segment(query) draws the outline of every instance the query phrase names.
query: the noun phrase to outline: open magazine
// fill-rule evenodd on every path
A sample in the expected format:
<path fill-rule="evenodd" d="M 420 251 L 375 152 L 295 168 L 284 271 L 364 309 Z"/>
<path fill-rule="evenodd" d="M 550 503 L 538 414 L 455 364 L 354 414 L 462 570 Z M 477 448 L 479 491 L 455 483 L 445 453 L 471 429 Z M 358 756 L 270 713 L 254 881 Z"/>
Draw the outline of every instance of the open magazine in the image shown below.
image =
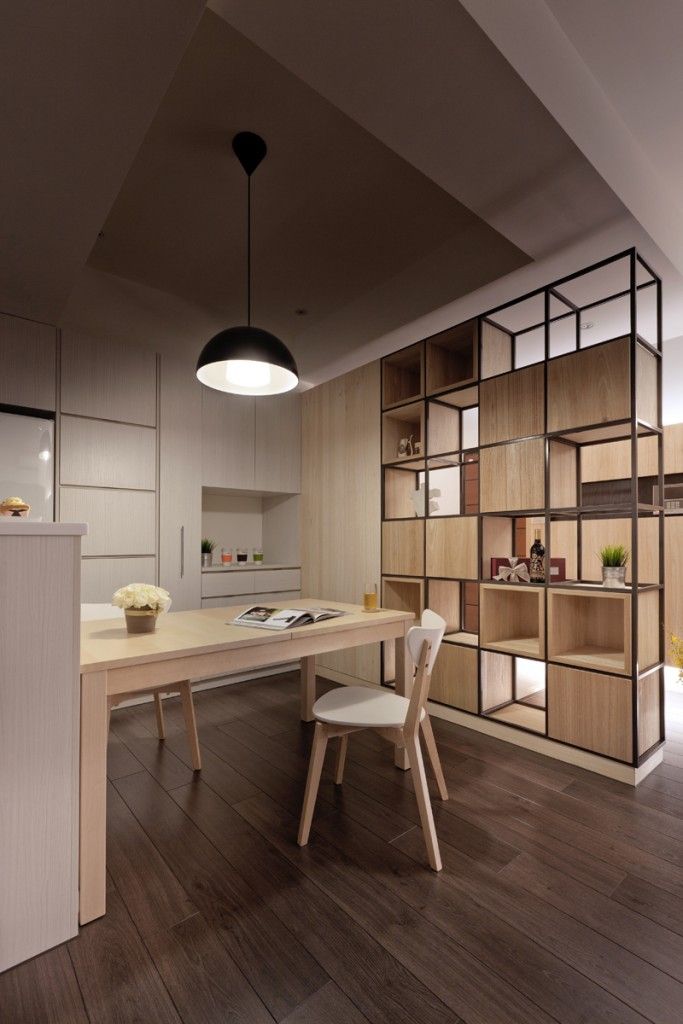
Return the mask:
<path fill-rule="evenodd" d="M 315 607 L 300 609 L 282 609 L 260 606 L 252 606 L 243 612 L 234 619 L 232 624 L 275 630 L 282 630 L 344 615 L 345 611 L 329 608 Z"/>

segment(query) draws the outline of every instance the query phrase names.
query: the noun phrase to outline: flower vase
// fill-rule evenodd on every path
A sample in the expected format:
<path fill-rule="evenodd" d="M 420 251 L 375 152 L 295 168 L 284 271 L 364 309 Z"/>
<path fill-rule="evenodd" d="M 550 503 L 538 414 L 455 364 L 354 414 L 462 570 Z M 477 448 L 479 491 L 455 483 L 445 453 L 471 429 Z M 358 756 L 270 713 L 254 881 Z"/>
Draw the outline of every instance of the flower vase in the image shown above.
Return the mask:
<path fill-rule="evenodd" d="M 156 629 L 156 623 L 159 612 L 155 610 L 147 609 L 125 609 L 126 628 L 129 634 L 138 634 L 153 633 Z"/>

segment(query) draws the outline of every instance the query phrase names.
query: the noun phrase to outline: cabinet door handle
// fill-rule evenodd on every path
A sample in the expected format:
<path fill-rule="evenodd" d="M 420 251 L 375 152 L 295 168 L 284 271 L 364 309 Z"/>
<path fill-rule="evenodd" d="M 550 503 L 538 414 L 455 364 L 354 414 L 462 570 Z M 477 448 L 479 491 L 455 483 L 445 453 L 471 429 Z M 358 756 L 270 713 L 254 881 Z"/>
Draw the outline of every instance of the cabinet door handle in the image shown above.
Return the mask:
<path fill-rule="evenodd" d="M 180 578 L 182 579 L 184 576 L 184 525 L 180 527 Z"/>

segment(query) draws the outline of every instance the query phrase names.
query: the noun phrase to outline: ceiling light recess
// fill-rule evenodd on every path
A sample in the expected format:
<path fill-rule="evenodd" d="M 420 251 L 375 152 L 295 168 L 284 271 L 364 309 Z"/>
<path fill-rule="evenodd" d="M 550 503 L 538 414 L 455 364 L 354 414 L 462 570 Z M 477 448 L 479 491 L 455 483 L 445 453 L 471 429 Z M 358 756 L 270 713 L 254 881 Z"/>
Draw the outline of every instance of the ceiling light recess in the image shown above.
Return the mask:
<path fill-rule="evenodd" d="M 197 363 L 196 375 L 201 383 L 217 390 L 233 394 L 259 396 L 280 394 L 291 390 L 298 385 L 298 372 L 295 360 L 284 343 L 270 332 L 251 325 L 251 176 L 267 153 L 266 144 L 260 136 L 250 132 L 240 132 L 232 139 L 232 148 L 247 176 L 247 324 L 228 328 L 218 333 L 204 346 Z"/>

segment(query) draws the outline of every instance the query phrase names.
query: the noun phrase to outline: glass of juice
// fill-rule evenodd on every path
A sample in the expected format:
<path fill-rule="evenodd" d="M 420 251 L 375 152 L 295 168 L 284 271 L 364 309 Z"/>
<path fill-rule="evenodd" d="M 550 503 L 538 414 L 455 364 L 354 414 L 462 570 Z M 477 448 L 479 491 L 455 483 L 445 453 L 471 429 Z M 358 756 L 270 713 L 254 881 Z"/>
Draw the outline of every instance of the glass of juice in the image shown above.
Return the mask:
<path fill-rule="evenodd" d="M 378 602 L 377 585 L 374 583 L 366 583 L 364 587 L 363 606 L 363 610 L 366 612 L 378 611 Z"/>
<path fill-rule="evenodd" d="M 221 552 L 221 560 L 222 564 L 227 565 L 232 564 L 233 556 L 232 549 L 223 548 Z"/>
<path fill-rule="evenodd" d="M 252 555 L 254 563 L 263 563 L 263 550 L 260 548 L 254 548 Z"/>
<path fill-rule="evenodd" d="M 236 561 L 239 563 L 247 563 L 248 553 L 246 549 L 236 548 Z"/>

